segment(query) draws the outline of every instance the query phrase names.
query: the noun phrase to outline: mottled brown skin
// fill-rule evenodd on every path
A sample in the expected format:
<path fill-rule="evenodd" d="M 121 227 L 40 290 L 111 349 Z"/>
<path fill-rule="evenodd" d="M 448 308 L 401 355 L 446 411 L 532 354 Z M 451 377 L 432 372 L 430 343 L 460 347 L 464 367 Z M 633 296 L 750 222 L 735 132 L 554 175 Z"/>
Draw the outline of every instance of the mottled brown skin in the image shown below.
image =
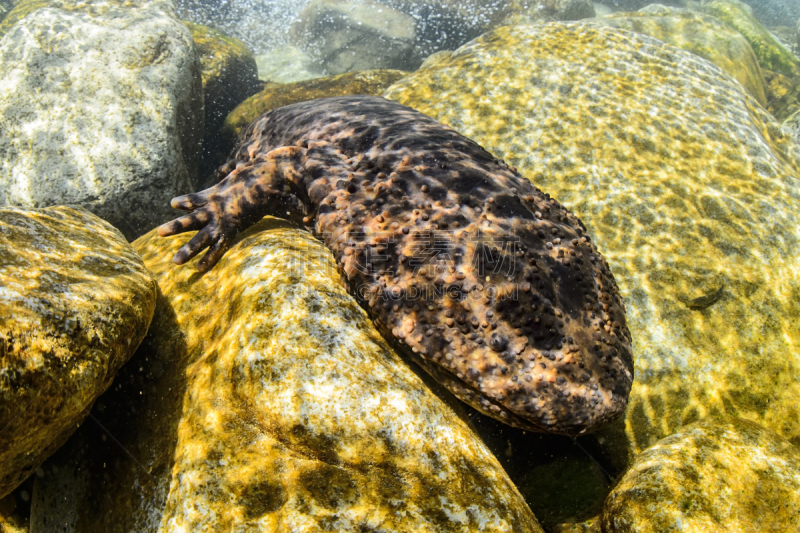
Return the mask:
<path fill-rule="evenodd" d="M 465 402 L 500 421 L 528 430 L 576 435 L 594 430 L 624 411 L 633 378 L 631 340 L 621 299 L 611 272 L 577 218 L 506 165 L 473 142 L 421 113 L 379 97 L 345 97 L 309 101 L 270 111 L 249 126 L 231 160 L 221 169 L 222 181 L 210 189 L 174 199 L 171 205 L 191 212 L 159 229 L 160 236 L 200 230 L 173 258 L 180 265 L 206 248 L 210 249 L 197 266 L 203 272 L 213 267 L 240 231 L 268 214 L 290 218 L 311 227 L 333 252 L 350 291 L 370 313 L 382 334 L 411 353 L 418 363 Z"/>

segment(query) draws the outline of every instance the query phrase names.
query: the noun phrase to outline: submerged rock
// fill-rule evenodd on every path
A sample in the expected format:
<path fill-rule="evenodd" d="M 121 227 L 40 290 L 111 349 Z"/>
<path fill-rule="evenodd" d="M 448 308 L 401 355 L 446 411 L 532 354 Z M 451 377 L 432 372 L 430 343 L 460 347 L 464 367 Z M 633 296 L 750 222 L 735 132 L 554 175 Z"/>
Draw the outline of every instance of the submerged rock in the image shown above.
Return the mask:
<path fill-rule="evenodd" d="M 560 524 L 550 529 L 552 533 L 601 533 L 600 518 L 596 517 L 585 521 L 577 523 L 568 523 Z"/>
<path fill-rule="evenodd" d="M 0 497 L 8 494 L 64 442 L 84 418 L 94 401 L 111 383 L 116 372 L 131 356 L 144 336 L 154 311 L 156 292 L 155 284 L 136 253 L 117 230 L 84 210 L 57 207 L 44 210 L 0 209 L 0 428 Z"/>
<path fill-rule="evenodd" d="M 226 117 L 235 107 L 262 88 L 263 84 L 258 80 L 256 63 L 252 53 L 246 45 L 237 39 L 227 36 L 211 28 L 186 21 L 186 26 L 190 29 L 202 66 L 202 77 L 204 101 L 204 131 L 200 164 L 199 188 L 204 188 L 204 178 L 210 175 L 215 175 L 216 166 L 220 164 L 218 157 L 219 145 L 221 141 L 222 127 Z"/>
<path fill-rule="evenodd" d="M 642 453 L 606 500 L 602 518 L 602 530 L 607 533 L 658 533 L 666 531 L 697 532 L 783 533 L 797 530 L 800 519 L 800 451 L 780 436 L 750 421 L 735 419 L 710 419 L 685 427 Z"/>
<path fill-rule="evenodd" d="M 18 504 L 16 495 L 11 494 L 0 500 L 0 531 L 3 533 L 29 533 L 29 521 L 27 517 L 27 513 L 23 513 Z"/>
<path fill-rule="evenodd" d="M 454 127 L 512 165 L 572 211 L 585 223 L 599 250 L 607 259 L 627 305 L 636 372 L 625 420 L 626 440 L 637 452 L 685 424 L 712 413 L 725 413 L 752 418 L 797 443 L 800 438 L 800 331 L 800 223 L 800 166 L 797 146 L 739 84 L 703 58 L 640 34 L 587 23 L 555 23 L 546 25 L 505 27 L 487 34 L 389 88 L 385 95 Z M 725 286 L 721 297 L 706 309 L 690 309 L 690 303 Z"/>
<path fill-rule="evenodd" d="M 0 0 L 0 23 L 4 19 L 6 15 L 10 12 L 13 7 L 13 3 L 12 0 Z"/>
<path fill-rule="evenodd" d="M 203 122 L 200 70 L 189 30 L 175 17 L 171 2 L 163 0 L 136 0 L 124 3 L 107 0 L 22 0 L 0 25 L 0 176 L 0 205 L 39 207 L 64 204 L 80 205 L 111 223 L 132 239 L 165 219 L 169 212 L 168 201 L 176 192 L 194 188 Z"/>
<path fill-rule="evenodd" d="M 121 389 L 104 397 L 105 410 L 97 417 L 139 464 L 113 444 L 85 433 L 58 465 L 58 480 L 47 474 L 37 486 L 31 521 L 55 527 L 62 513 L 56 504 L 66 494 L 81 494 L 68 505 L 80 518 L 76 532 L 279 531 L 301 530 L 442 532 L 459 531 L 541 531 L 532 513 L 488 449 L 452 409 L 439 400 L 384 342 L 363 311 L 341 286 L 333 256 L 318 240 L 278 219 L 265 219 L 240 238 L 213 271 L 201 276 L 194 268 L 176 268 L 169 259 L 189 238 L 188 234 L 165 240 L 149 233 L 133 244 L 156 275 L 162 293 L 151 330 Z"/>
<path fill-rule="evenodd" d="M 768 109 L 778 121 L 784 121 L 791 115 L 800 110 L 800 77 L 794 78 L 790 78 L 775 72 L 765 71 L 766 77 L 769 82 L 769 102 Z"/>
<path fill-rule="evenodd" d="M 757 59 L 750 45 L 742 35 L 712 16 L 685 9 L 673 8 L 657 4 L 653 4 L 637 12 L 629 13 L 618 13 L 595 19 L 597 22 L 647 35 L 694 53 L 710 61 L 739 81 L 743 86 L 762 106 L 766 107 L 767 103 L 765 84 Z"/>
<path fill-rule="evenodd" d="M 301 14 L 299 22 L 295 29 L 298 43 L 304 48 L 324 71 L 331 75 L 360 70 L 377 69 L 393 69 L 412 70 L 418 63 L 411 57 L 415 37 L 414 22 L 411 17 L 378 2 L 355 2 L 340 0 L 312 0 Z"/>
<path fill-rule="evenodd" d="M 282 83 L 291 83 L 325 76 L 325 74 L 314 65 L 310 56 L 298 47 L 291 45 L 285 45 L 255 56 L 259 79 L 265 82 Z"/>
<path fill-rule="evenodd" d="M 589 0 L 510 0 L 507 4 L 504 24 L 517 24 L 559 21 L 571 21 L 595 17 L 596 13 L 593 3 Z"/>
<path fill-rule="evenodd" d="M 208 143 L 219 131 L 227 115 L 240 103 L 259 90 L 260 86 L 258 79 L 256 63 L 252 53 L 246 45 L 237 39 L 227 36 L 207 26 L 185 22 L 191 33 L 201 62 L 205 117 L 204 126 L 204 145 Z"/>
<path fill-rule="evenodd" d="M 383 3 L 408 15 L 413 19 L 415 37 L 413 50 L 415 66 L 419 64 L 425 57 L 441 50 L 454 49 L 475 38 L 486 31 L 502 23 L 502 18 L 510 6 L 508 0 L 501 2 L 494 0 L 382 0 Z"/>
<path fill-rule="evenodd" d="M 749 6 L 737 0 L 716 0 L 702 6 L 703 11 L 721 20 L 744 36 L 752 47 L 762 67 L 774 71 L 796 76 L 800 73 L 800 61 L 754 17 Z"/>

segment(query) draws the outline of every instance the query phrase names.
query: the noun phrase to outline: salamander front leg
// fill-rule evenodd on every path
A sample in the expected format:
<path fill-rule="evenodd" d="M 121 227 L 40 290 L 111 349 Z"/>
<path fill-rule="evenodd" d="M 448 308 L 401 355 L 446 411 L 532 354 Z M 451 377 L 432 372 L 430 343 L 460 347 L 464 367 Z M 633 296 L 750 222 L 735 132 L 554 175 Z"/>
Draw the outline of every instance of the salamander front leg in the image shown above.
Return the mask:
<path fill-rule="evenodd" d="M 234 170 L 215 186 L 200 192 L 177 197 L 171 201 L 172 207 L 190 212 L 159 227 L 157 232 L 163 237 L 198 230 L 197 234 L 174 255 L 173 260 L 178 266 L 185 263 L 207 248 L 207 252 L 197 265 L 201 272 L 208 271 L 217 263 L 234 241 L 236 235 L 268 214 L 284 217 L 301 218 L 304 213 L 304 204 L 297 195 L 303 168 L 305 149 L 297 147 L 287 147 L 274 150 Z"/>

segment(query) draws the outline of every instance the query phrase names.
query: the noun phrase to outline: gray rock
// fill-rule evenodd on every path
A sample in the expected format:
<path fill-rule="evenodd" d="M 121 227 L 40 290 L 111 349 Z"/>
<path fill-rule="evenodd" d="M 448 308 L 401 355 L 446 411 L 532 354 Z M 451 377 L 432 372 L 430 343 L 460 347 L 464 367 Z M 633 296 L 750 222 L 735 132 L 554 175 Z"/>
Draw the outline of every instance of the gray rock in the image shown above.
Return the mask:
<path fill-rule="evenodd" d="M 314 65 L 310 56 L 298 47 L 291 45 L 285 45 L 255 56 L 259 79 L 279 83 L 288 83 L 322 77 L 326 75 Z"/>
<path fill-rule="evenodd" d="M 571 21 L 591 18 L 596 16 L 594 5 L 590 0 L 540 0 L 536 2 L 514 3 L 502 23 L 507 25 L 520 24 L 539 23 L 557 21 Z"/>
<path fill-rule="evenodd" d="M 569 21 L 579 20 L 596 16 L 593 3 L 589 0 L 562 0 L 557 3 L 557 8 L 558 20 Z"/>
<path fill-rule="evenodd" d="M 499 2 L 495 0 L 383 0 L 383 3 L 412 17 L 415 25 L 415 53 L 419 61 L 438 51 L 455 49 L 501 23 L 503 17 L 510 6 L 511 1 Z"/>
<path fill-rule="evenodd" d="M 384 69 L 414 70 L 417 62 L 411 58 L 415 38 L 414 21 L 411 17 L 387 6 L 374 2 L 361 3 L 333 0 L 313 0 L 302 13 L 296 31 L 297 43 L 308 52 L 317 65 L 331 75 L 357 70 Z"/>
<path fill-rule="evenodd" d="M 606 4 L 598 3 L 596 1 L 593 5 L 595 12 L 596 16 L 600 17 L 612 14 L 615 10 L 610 7 Z"/>
<path fill-rule="evenodd" d="M 170 217 L 169 200 L 178 192 L 193 189 L 203 125 L 200 67 L 189 31 L 176 17 L 171 4 L 164 0 L 136 0 L 123 4 L 99 0 L 76 4 L 75 0 L 56 0 L 45 7 L 31 11 L 10 28 L 0 41 L 0 200 L 0 206 L 41 207 L 59 204 L 81 205 L 114 225 L 131 239 Z"/>

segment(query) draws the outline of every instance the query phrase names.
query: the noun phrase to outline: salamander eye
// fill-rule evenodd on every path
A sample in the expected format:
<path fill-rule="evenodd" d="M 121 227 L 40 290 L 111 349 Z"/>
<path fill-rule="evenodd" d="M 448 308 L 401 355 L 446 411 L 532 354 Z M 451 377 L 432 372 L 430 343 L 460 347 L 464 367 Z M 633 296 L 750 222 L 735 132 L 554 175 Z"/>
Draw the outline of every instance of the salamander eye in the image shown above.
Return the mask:
<path fill-rule="evenodd" d="M 506 337 L 495 332 L 491 334 L 489 341 L 489 345 L 492 350 L 497 352 L 501 352 L 505 350 L 508 345 L 508 340 Z"/>

